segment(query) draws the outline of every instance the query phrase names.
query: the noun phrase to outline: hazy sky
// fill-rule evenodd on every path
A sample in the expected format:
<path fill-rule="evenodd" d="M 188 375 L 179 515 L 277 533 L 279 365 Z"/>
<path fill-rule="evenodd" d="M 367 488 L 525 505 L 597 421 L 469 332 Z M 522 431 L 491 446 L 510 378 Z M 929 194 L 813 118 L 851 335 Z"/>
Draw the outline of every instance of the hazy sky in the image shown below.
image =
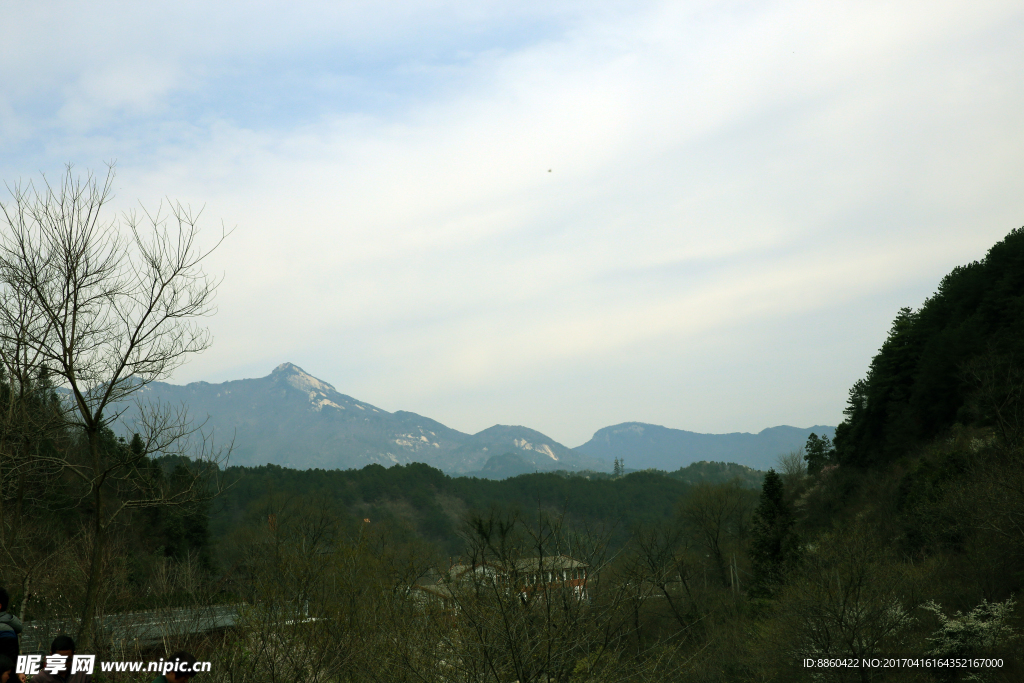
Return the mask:
<path fill-rule="evenodd" d="M 863 375 L 900 305 L 919 306 L 951 267 L 977 259 L 1024 218 L 1024 3 L 1008 2 L 506 2 L 92 2 L 5 2 L 0 10 L 0 178 L 11 181 L 59 173 L 65 161 L 102 172 L 104 161 L 117 159 L 117 207 L 154 206 L 165 196 L 203 206 L 208 242 L 224 224 L 238 227 L 209 263 L 224 279 L 213 319 L 214 346 L 176 372 L 175 382 L 264 376 L 285 360 L 385 410 L 411 410 L 471 433 L 496 423 L 529 425 L 572 447 L 605 425 L 634 420 L 704 432 L 757 431 L 772 425 L 837 424 L 851 383 Z"/>

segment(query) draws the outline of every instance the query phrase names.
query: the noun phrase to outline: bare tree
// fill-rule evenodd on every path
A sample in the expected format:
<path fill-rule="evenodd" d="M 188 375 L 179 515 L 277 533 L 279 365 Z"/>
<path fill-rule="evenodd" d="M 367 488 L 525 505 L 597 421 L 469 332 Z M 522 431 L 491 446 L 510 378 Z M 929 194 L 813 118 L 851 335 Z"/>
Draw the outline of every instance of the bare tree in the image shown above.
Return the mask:
<path fill-rule="evenodd" d="M 915 584 L 913 568 L 898 561 L 890 549 L 881 546 L 861 527 L 850 527 L 839 533 L 821 535 L 805 557 L 803 570 L 790 585 L 783 590 L 776 605 L 774 619 L 760 635 L 767 636 L 762 653 L 766 659 L 776 659 L 776 665 L 784 671 L 795 666 L 805 657 L 847 658 L 858 662 L 887 653 L 903 651 L 911 628 L 916 620 L 912 615 L 920 600 Z M 820 680 L 878 680 L 878 672 L 866 667 L 823 671 Z"/>
<path fill-rule="evenodd" d="M 636 582 L 649 584 L 655 589 L 665 602 L 679 627 L 684 630 L 689 629 L 699 617 L 695 616 L 695 603 L 693 585 L 696 573 L 696 566 L 690 554 L 690 541 L 680 524 L 660 527 L 640 528 L 634 534 L 632 545 L 636 560 Z"/>
<path fill-rule="evenodd" d="M 751 509 L 752 493 L 743 490 L 733 482 L 726 484 L 714 484 L 702 483 L 696 486 L 690 496 L 681 503 L 680 514 L 682 520 L 690 526 L 699 543 L 704 546 L 717 571 L 722 587 L 735 586 L 735 568 L 730 546 L 744 539 L 747 535 Z"/>
<path fill-rule="evenodd" d="M 787 490 L 792 490 L 801 481 L 807 476 L 807 466 L 804 458 L 803 447 L 785 454 L 781 454 L 776 458 L 777 470 L 781 476 Z"/>
<path fill-rule="evenodd" d="M 982 420 L 993 424 L 1005 447 L 1011 450 L 1020 448 L 1024 439 L 1024 369 L 1012 356 L 998 353 L 989 348 L 985 353 L 961 366 L 959 376 L 969 390 L 966 403 Z"/>
<path fill-rule="evenodd" d="M 417 636 L 395 640 L 405 672 L 420 681 L 515 681 L 535 683 L 666 680 L 684 664 L 675 660 L 675 645 L 661 642 L 642 645 L 635 624 L 633 606 L 644 601 L 633 586 L 618 581 L 609 567 L 606 542 L 600 536 L 566 527 L 564 517 L 539 511 L 534 521 L 514 513 L 491 512 L 488 516 L 469 515 L 465 529 L 466 553 L 458 564 L 437 568 L 438 582 L 410 591 L 410 605 L 417 605 L 422 627 Z M 398 680 L 393 673 L 383 680 Z M 415 615 L 405 620 L 416 624 Z M 649 595 L 648 586 L 638 587 Z"/>
<path fill-rule="evenodd" d="M 87 647 L 94 639 L 94 621 L 101 581 L 103 554 L 110 526 L 123 512 L 135 508 L 188 504 L 204 494 L 205 469 L 193 466 L 191 480 L 174 486 L 149 464 L 151 455 L 189 455 L 205 464 L 220 457 L 206 438 L 199 438 L 184 409 L 139 406 L 138 435 L 130 445 L 115 438 L 110 428 L 131 396 L 150 383 L 167 377 L 191 355 L 210 346 L 210 335 L 198 320 L 214 311 L 213 300 L 218 281 L 205 273 L 201 265 L 208 253 L 197 246 L 199 212 L 175 202 L 154 212 L 142 211 L 106 217 L 115 170 L 110 166 L 103 182 L 91 174 L 77 178 L 69 164 L 59 182 L 8 186 L 13 201 L 0 205 L 4 224 L 0 244 L 0 343 L 17 362 L 16 374 L 30 376 L 44 369 L 67 394 L 62 417 L 78 443 L 40 458 L 74 474 L 83 486 L 83 497 L 92 511 L 92 547 L 79 638 Z M 224 239 L 223 231 L 214 248 Z"/>

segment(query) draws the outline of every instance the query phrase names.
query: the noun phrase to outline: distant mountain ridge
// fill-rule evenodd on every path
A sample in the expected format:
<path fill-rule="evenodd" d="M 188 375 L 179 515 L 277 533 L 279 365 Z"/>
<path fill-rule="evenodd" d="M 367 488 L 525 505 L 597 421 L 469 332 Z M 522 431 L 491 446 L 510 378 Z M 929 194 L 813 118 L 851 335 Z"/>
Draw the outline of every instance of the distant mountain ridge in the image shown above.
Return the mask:
<path fill-rule="evenodd" d="M 780 426 L 765 429 L 758 433 L 703 434 L 638 422 L 628 422 L 599 429 L 590 440 L 574 450 L 596 458 L 611 461 L 618 458 L 630 469 L 656 469 L 672 471 L 698 461 L 734 462 L 760 470 L 766 470 L 775 465 L 777 456 L 803 447 L 810 433 L 833 438 L 835 427 L 818 425 L 807 428 Z"/>
<path fill-rule="evenodd" d="M 608 465 L 569 448 L 540 433 L 524 427 L 496 425 L 474 435 L 462 433 L 429 418 L 405 411 L 390 412 L 338 392 L 332 385 L 309 374 L 294 364 L 284 362 L 263 378 L 237 380 L 216 384 L 197 382 L 183 386 L 153 382 L 142 390 L 147 399 L 188 405 L 189 414 L 201 421 L 209 416 L 207 425 L 222 443 L 234 438 L 231 464 L 252 466 L 270 463 L 300 469 L 336 469 L 359 468 L 372 463 L 388 465 L 422 462 L 454 475 L 481 469 L 493 454 L 516 453 L 531 471 L 607 469 Z M 132 415 L 130 408 L 122 420 L 128 429 Z"/>
<path fill-rule="evenodd" d="M 757 434 L 700 434 L 640 423 L 625 423 L 599 430 L 589 442 L 573 450 L 539 432 L 523 426 L 495 425 L 475 434 L 463 433 L 422 415 L 406 411 L 390 412 L 336 391 L 332 385 L 309 374 L 295 364 L 283 363 L 265 377 L 219 383 L 196 382 L 184 386 L 155 382 L 142 389 L 144 399 L 187 406 L 190 415 L 213 432 L 219 444 L 235 439 L 230 464 L 249 466 L 272 464 L 299 469 L 358 469 L 375 462 L 386 466 L 422 462 L 450 474 L 501 478 L 534 471 L 581 470 L 611 471 L 613 458 L 622 458 L 629 470 L 652 468 L 672 471 L 698 461 L 729 461 L 764 470 L 773 464 L 777 455 L 801 447 L 810 431 L 832 435 L 832 427 L 815 427 L 803 430 L 791 427 L 774 427 Z M 129 430 L 133 413 L 130 407 L 122 418 L 124 432 Z"/>

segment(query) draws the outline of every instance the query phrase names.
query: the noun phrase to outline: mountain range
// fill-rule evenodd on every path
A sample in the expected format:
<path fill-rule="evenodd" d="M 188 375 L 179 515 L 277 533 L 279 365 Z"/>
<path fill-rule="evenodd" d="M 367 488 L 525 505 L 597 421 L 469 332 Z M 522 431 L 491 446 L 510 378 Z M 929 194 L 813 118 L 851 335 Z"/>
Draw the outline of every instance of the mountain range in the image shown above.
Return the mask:
<path fill-rule="evenodd" d="M 142 389 L 142 400 L 185 405 L 191 415 L 222 444 L 233 439 L 231 465 L 255 466 L 270 463 L 300 469 L 348 469 L 378 463 L 386 466 L 422 462 L 451 474 L 499 478 L 535 471 L 570 470 L 610 471 L 613 458 L 622 458 L 629 470 L 652 468 L 674 470 L 700 460 L 730 461 L 766 470 L 778 455 L 800 447 L 811 431 L 832 435 L 833 427 L 775 427 L 756 434 L 700 434 L 639 423 L 627 423 L 600 429 L 589 442 L 573 450 L 539 432 L 522 426 L 496 425 L 475 434 L 466 434 L 421 415 L 405 411 L 390 412 L 336 391 L 334 387 L 290 363 L 283 363 L 264 378 L 235 380 L 218 384 L 195 382 L 184 386 L 155 382 Z M 123 414 L 121 429 L 130 430 L 132 408 Z"/>
<path fill-rule="evenodd" d="M 697 461 L 730 462 L 741 464 L 763 471 L 775 466 L 778 455 L 797 450 L 804 445 L 811 433 L 834 438 L 835 427 L 818 425 L 807 428 L 780 426 L 765 429 L 756 434 L 746 433 L 706 434 L 668 428 L 662 426 L 635 422 L 629 422 L 599 429 L 589 441 L 574 449 L 580 453 L 607 461 L 618 458 L 627 469 L 658 469 L 670 471 Z"/>

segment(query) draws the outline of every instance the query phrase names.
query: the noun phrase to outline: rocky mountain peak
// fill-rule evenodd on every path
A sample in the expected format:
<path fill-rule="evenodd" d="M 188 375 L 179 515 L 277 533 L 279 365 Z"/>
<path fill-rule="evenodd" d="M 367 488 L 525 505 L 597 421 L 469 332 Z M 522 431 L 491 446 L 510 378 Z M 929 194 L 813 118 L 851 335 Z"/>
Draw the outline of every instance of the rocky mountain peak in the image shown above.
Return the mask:
<path fill-rule="evenodd" d="M 276 367 L 272 372 L 271 376 L 282 376 L 288 384 L 297 389 L 307 394 L 312 393 L 326 396 L 330 393 L 337 393 L 333 386 L 308 374 L 301 368 L 289 362 L 285 362 Z"/>

